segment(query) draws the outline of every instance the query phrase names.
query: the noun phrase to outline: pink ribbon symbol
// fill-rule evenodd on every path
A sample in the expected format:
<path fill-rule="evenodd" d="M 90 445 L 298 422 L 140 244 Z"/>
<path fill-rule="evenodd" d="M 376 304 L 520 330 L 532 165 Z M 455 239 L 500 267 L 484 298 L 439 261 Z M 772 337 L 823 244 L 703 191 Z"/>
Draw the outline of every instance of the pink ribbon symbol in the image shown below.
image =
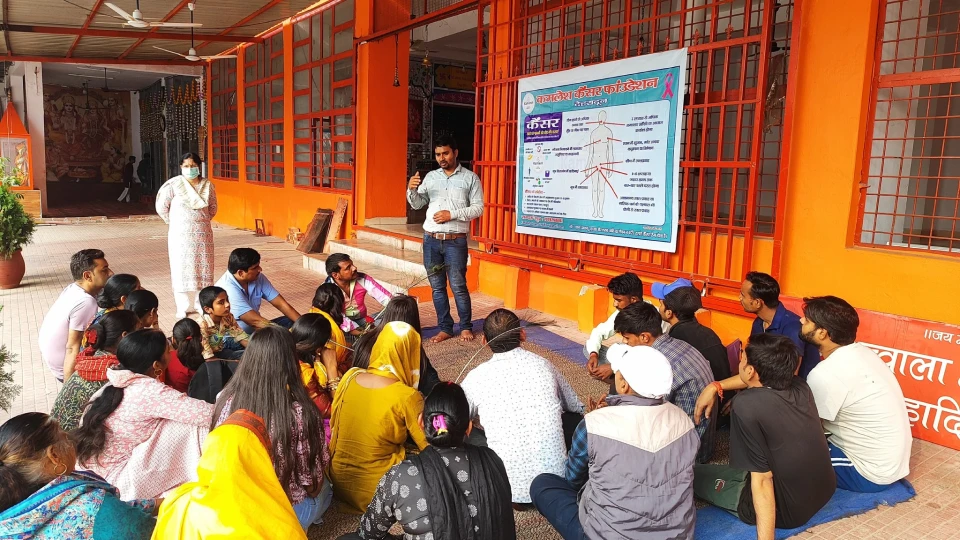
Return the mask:
<path fill-rule="evenodd" d="M 667 73 L 664 80 L 664 84 L 665 88 L 662 94 L 661 99 L 673 98 L 674 94 L 672 86 L 673 82 L 673 73 Z"/>

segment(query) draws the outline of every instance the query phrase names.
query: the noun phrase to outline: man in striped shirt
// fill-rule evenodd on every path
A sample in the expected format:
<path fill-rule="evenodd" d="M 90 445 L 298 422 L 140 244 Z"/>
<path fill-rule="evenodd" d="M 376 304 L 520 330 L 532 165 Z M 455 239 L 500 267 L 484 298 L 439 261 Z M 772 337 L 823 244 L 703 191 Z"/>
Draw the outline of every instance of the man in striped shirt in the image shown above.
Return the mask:
<path fill-rule="evenodd" d="M 670 362 L 673 374 L 673 382 L 668 401 L 678 406 L 693 420 L 697 400 L 704 388 L 711 384 L 714 379 L 709 362 L 691 345 L 662 332 L 661 319 L 658 309 L 650 304 L 643 302 L 639 302 L 627 307 L 618 314 L 615 321 L 615 331 L 623 337 L 623 342 L 630 346 L 650 346 L 664 355 Z M 700 439 L 700 449 L 697 459 L 697 463 L 704 463 L 711 458 L 714 446 L 715 422 L 702 422 L 695 427 Z"/>
<path fill-rule="evenodd" d="M 440 331 L 431 341 L 441 342 L 454 336 L 454 323 L 447 294 L 447 279 L 453 292 L 459 318 L 459 336 L 462 341 L 474 340 L 471 301 L 466 281 L 466 271 L 468 259 L 468 242 L 470 221 L 483 215 L 483 192 L 479 177 L 458 163 L 457 142 L 451 137 L 438 137 L 435 143 L 435 156 L 440 168 L 430 172 L 421 180 L 419 171 L 409 179 L 406 199 L 412 208 L 420 209 L 427 205 L 427 217 L 423 226 L 424 230 L 423 254 L 425 266 L 430 283 Z"/>

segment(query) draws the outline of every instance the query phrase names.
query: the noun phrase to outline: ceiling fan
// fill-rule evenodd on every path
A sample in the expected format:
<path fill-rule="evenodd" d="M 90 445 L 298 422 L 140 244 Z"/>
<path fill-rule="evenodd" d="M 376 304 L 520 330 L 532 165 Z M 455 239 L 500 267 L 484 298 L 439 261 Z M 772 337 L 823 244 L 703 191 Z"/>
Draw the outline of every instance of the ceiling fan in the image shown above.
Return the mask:
<path fill-rule="evenodd" d="M 116 5 L 108 2 L 104 4 L 125 19 L 124 25 L 136 28 L 163 27 L 189 27 L 191 28 L 203 26 L 201 24 L 190 22 L 191 23 L 168 22 L 160 22 L 148 21 L 144 19 L 140 10 L 139 0 L 136 0 L 136 8 L 131 15 Z"/>
<path fill-rule="evenodd" d="M 191 46 L 187 54 L 183 54 L 160 47 L 155 46 L 153 47 L 168 53 L 180 56 L 190 61 L 194 62 L 202 60 L 211 60 L 233 58 L 237 58 L 237 55 L 222 55 L 202 56 L 198 55 L 194 45 L 194 31 L 191 25 Z M 190 11 L 191 24 L 193 24 L 195 3 L 189 3 L 188 7 Z M 200 26 L 198 23 L 196 26 Z"/>

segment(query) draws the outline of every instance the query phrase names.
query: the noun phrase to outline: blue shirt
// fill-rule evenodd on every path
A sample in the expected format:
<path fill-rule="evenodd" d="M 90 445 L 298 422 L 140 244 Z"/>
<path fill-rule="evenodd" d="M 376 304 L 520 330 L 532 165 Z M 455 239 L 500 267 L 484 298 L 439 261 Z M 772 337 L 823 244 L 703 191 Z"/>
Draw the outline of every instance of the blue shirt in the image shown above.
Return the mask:
<path fill-rule="evenodd" d="M 250 335 L 257 329 L 240 320 L 241 316 L 251 311 L 258 312 L 263 298 L 270 302 L 280 294 L 262 272 L 257 279 L 246 286 L 241 285 L 232 274 L 226 272 L 217 282 L 216 286 L 223 288 L 227 293 L 229 301 L 231 305 L 230 310 L 242 329 Z"/>
<path fill-rule="evenodd" d="M 756 318 L 752 325 L 751 336 L 763 333 L 770 333 L 787 337 L 794 343 L 801 358 L 800 368 L 798 375 L 806 380 L 807 374 L 821 361 L 819 350 L 815 345 L 803 341 L 800 337 L 801 328 L 800 317 L 787 309 L 781 302 L 777 308 L 773 319 L 768 327 L 764 330 L 763 321 L 760 317 Z"/>

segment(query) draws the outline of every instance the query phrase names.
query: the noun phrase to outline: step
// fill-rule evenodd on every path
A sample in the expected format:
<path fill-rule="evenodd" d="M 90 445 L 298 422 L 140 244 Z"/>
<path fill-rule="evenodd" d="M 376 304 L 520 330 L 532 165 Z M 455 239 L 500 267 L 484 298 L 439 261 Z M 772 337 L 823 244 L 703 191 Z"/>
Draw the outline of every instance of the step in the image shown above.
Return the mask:
<path fill-rule="evenodd" d="M 370 264 L 362 266 L 362 271 L 375 279 L 389 291 L 393 294 L 411 294 L 411 288 L 417 289 L 429 288 L 429 284 L 425 278 L 425 271 L 423 276 L 410 274 Z M 303 267 L 318 273 L 325 278 L 326 277 L 325 262 L 329 254 L 305 254 L 303 258 Z"/>
<path fill-rule="evenodd" d="M 397 233 L 391 234 L 370 229 L 358 229 L 355 233 L 358 240 L 366 240 L 375 242 L 390 246 L 395 248 L 422 253 L 422 239 L 403 236 Z"/>
<path fill-rule="evenodd" d="M 426 271 L 423 265 L 422 254 L 414 251 L 397 248 L 377 241 L 357 239 L 329 241 L 326 250 L 331 253 L 344 253 L 349 255 L 361 272 L 367 272 L 366 268 L 373 266 L 421 277 L 426 277 Z"/>

